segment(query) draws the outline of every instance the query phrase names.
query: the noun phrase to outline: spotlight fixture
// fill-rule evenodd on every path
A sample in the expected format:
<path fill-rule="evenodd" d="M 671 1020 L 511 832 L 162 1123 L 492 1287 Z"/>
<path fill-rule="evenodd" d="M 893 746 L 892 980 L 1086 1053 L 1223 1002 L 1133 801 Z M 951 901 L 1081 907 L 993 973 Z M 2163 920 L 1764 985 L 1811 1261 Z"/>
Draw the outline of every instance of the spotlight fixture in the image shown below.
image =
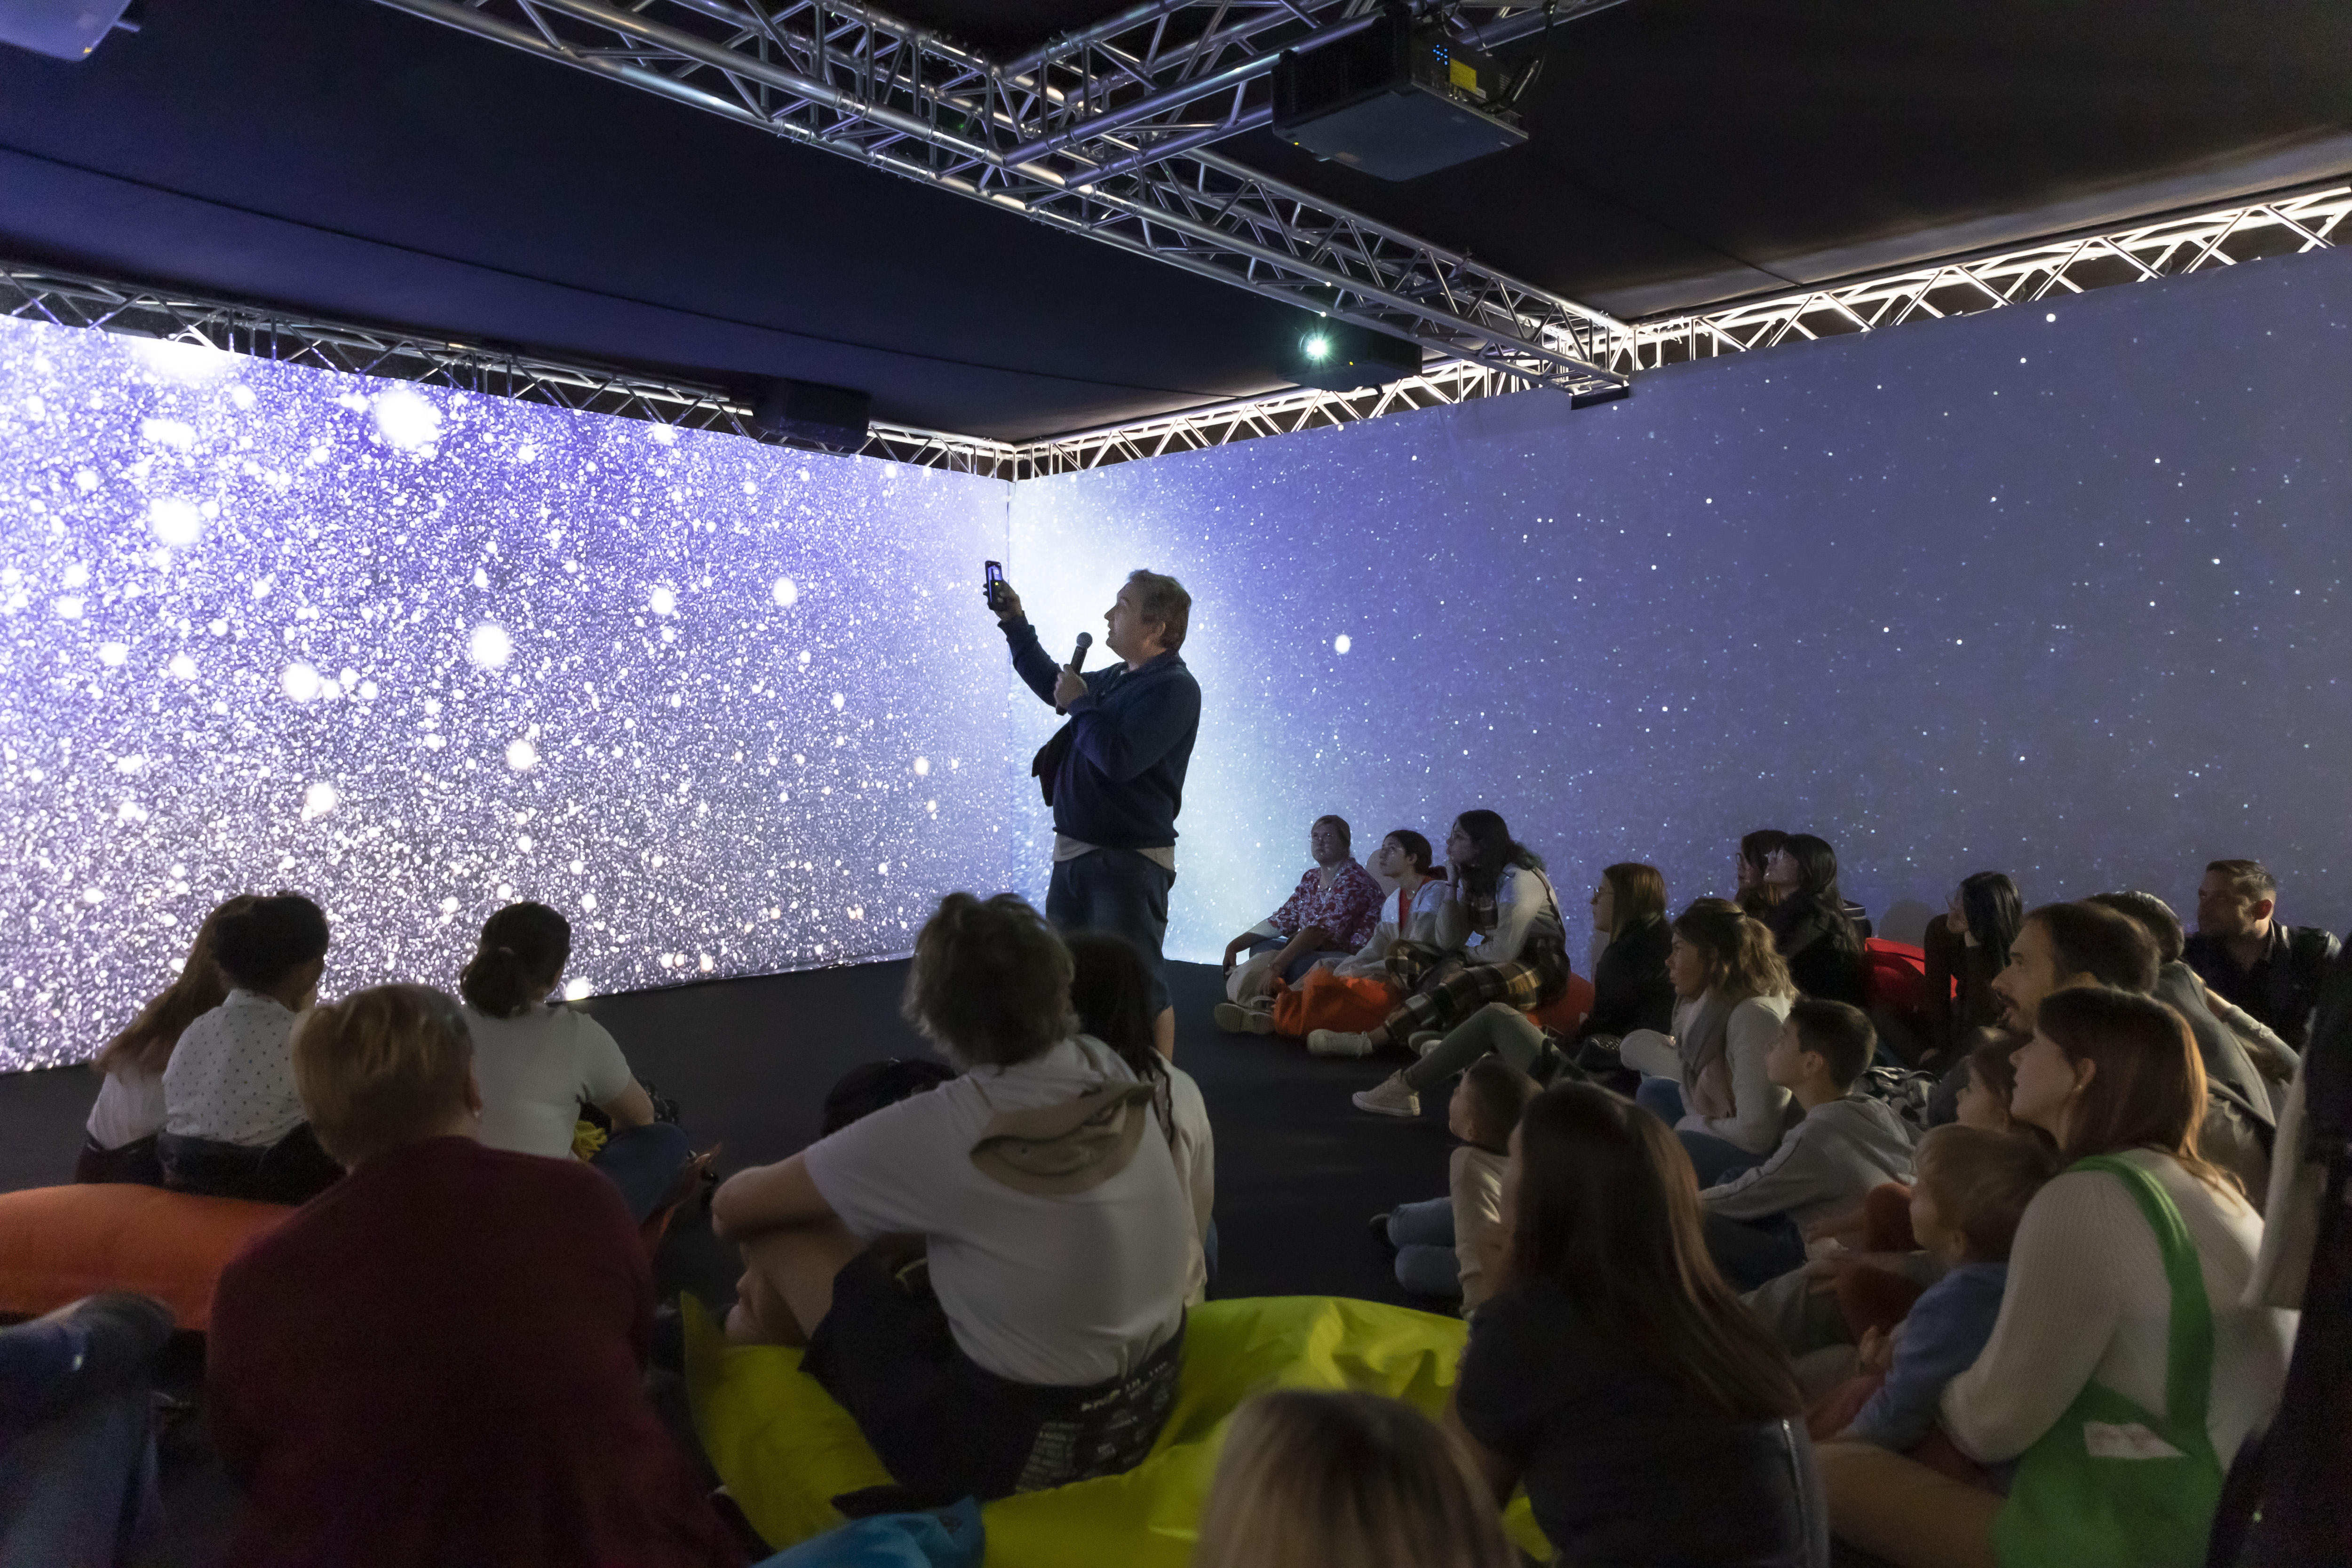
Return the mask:
<path fill-rule="evenodd" d="M 838 451 L 852 451 L 864 444 L 870 418 L 870 395 L 864 391 L 783 378 L 768 384 L 752 396 L 751 425 L 767 435 Z"/>
<path fill-rule="evenodd" d="M 1322 319 L 1301 328 L 1276 355 L 1276 371 L 1285 379 L 1297 385 L 1344 392 L 1377 385 L 1418 374 L 1423 366 L 1420 345 L 1349 322 Z"/>
<path fill-rule="evenodd" d="M 1630 380 L 1614 384 L 1571 394 L 1570 404 L 1572 409 L 1580 409 L 1593 405 L 1620 400 L 1630 396 L 1633 387 Z"/>

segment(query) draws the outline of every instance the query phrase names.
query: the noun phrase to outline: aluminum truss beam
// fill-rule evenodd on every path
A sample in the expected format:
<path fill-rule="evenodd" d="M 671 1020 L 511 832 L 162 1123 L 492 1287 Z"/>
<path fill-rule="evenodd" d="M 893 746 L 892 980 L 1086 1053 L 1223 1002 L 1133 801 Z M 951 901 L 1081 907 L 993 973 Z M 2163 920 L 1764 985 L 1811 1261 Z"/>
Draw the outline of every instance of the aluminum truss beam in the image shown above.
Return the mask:
<path fill-rule="evenodd" d="M 750 405 L 723 388 L 507 351 L 494 345 L 460 343 L 338 321 L 296 317 L 266 309 L 0 261 L 0 316 L 179 342 L 316 369 L 401 380 L 691 429 L 714 429 L 779 446 L 799 445 L 771 437 L 752 426 Z M 1010 477 L 1016 448 L 986 439 L 877 422 L 856 453 L 958 471 Z"/>
<path fill-rule="evenodd" d="M 1364 25 L 1365 0 L 1155 0 L 1003 66 L 852 0 L 394 0 L 377 3 L 615 80 L 1268 297 L 1412 340 L 1437 356 L 1484 364 L 1537 384 L 1580 392 L 1624 384 L 1631 333 L 1607 315 L 1202 150 L 1207 143 L 1264 121 L 1265 106 L 1252 91 L 1282 47 L 1333 37 Z M 1510 12 L 1483 25 L 1481 38 L 1604 7 L 1614 0 L 1563 0 L 1549 11 Z"/>
<path fill-rule="evenodd" d="M 1633 330 L 1641 370 L 1801 342 L 2072 297 L 2088 290 L 2336 247 L 2352 217 L 2352 184 L 2336 184 L 2246 204 L 1747 302 L 1710 313 L 1654 319 Z M 723 389 L 337 322 L 0 262 L 0 315 L 182 341 L 324 369 L 404 379 L 688 427 L 715 429 L 789 447 L 751 428 L 748 406 Z M 1020 444 L 877 423 L 858 452 L 864 456 L 1013 479 L 1047 476 L 1528 390 L 1532 382 L 1481 363 L 1453 361 L 1381 388 L 1342 394 L 1297 389 Z"/>

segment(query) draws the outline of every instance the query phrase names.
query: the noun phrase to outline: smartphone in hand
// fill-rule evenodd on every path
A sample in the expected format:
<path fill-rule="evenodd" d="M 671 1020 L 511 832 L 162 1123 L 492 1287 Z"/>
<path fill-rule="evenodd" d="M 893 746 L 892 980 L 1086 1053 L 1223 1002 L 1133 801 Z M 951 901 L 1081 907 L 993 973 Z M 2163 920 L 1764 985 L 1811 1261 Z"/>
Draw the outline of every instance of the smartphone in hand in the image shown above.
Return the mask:
<path fill-rule="evenodd" d="M 983 597 L 986 605 L 992 611 L 999 609 L 1001 595 L 1004 584 L 1004 575 L 1000 563 L 992 560 L 984 562 L 984 576 Z"/>

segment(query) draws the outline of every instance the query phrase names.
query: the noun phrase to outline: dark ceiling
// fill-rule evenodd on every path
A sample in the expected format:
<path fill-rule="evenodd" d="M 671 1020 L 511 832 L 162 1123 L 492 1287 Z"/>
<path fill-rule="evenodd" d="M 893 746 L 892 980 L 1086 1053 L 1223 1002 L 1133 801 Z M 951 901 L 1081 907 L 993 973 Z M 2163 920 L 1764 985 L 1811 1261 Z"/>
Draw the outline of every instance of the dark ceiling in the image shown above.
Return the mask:
<path fill-rule="evenodd" d="M 732 384 L 781 374 L 869 389 L 877 418 L 1015 441 L 1267 390 L 1289 311 L 1247 294 L 359 0 L 146 0 L 144 29 L 72 66 L 0 47 L 0 256 Z M 2336 0 L 2214 5 L 2210 0 L 1895 5 L 1882 0 L 1630 0 L 1554 29 L 1525 148 L 1401 185 L 1317 163 L 1262 132 L 1223 142 L 1220 152 L 1622 317 L 1655 314 L 2304 183 L 2352 170 L 2352 8 Z M 1003 54 L 1118 9 L 1119 0 L 901 0 L 901 15 Z"/>

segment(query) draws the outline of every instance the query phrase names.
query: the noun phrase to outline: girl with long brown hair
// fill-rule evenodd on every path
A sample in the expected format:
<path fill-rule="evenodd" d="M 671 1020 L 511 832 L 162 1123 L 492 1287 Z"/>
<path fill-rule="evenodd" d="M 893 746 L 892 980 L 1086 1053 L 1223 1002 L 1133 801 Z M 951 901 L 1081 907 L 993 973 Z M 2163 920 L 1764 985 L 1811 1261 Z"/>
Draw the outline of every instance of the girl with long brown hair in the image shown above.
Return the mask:
<path fill-rule="evenodd" d="M 1564 1563 L 1798 1564 L 1811 1561 L 1823 1527 L 1803 1506 L 1811 1449 L 1800 1426 L 1802 1400 L 1787 1356 L 1726 1285 L 1707 1256 L 1693 1171 L 1676 1142 L 1651 1114 L 1597 1086 L 1555 1087 L 1531 1102 L 1514 1134 L 1503 1184 L 1493 1296 L 1473 1317 L 1449 1418 L 1470 1442 L 1500 1501 L 1524 1482 L 1538 1521 Z"/>
<path fill-rule="evenodd" d="M 1677 997 L 1671 1037 L 1643 1029 L 1624 1037 L 1619 1051 L 1625 1065 L 1645 1075 L 1635 1099 L 1680 1135 L 1704 1188 L 1764 1162 L 1778 1145 L 1789 1113 L 1790 1092 L 1772 1082 L 1764 1066 L 1797 990 L 1766 926 L 1722 900 L 1696 902 L 1674 921 L 1666 968 Z"/>
<path fill-rule="evenodd" d="M 156 1149 L 167 1116 L 162 1077 L 181 1036 L 196 1018 L 220 1005 L 229 988 L 215 959 L 215 937 L 220 921 L 252 906 L 253 895 L 237 895 L 219 905 L 201 923 L 173 984 L 145 1004 L 132 1022 L 110 1041 L 91 1065 L 105 1077 L 89 1118 L 76 1171 L 77 1183 L 164 1184 Z"/>
<path fill-rule="evenodd" d="M 1832 1519 L 1840 1536 L 1898 1564 L 2068 1564 L 2070 1568 L 2200 1560 L 2222 1474 L 2242 1440 L 2266 1425 L 2283 1384 L 2293 1324 L 2287 1314 L 2242 1302 L 2263 1227 L 2231 1177 L 2202 1159 L 2197 1141 L 2207 1096 L 2202 1063 L 2181 1016 L 2152 997 L 2096 986 L 2060 990 L 2040 1000 L 2031 1040 L 2017 1050 L 2011 1115 L 2052 1136 L 2070 1167 L 2034 1196 L 2017 1229 L 2000 1315 L 1983 1354 L 1944 1391 L 1941 1424 L 1958 1446 L 1979 1462 L 2020 1461 L 2009 1498 L 1941 1477 L 1911 1460 L 1862 1445 L 1832 1444 L 1822 1451 Z"/>

